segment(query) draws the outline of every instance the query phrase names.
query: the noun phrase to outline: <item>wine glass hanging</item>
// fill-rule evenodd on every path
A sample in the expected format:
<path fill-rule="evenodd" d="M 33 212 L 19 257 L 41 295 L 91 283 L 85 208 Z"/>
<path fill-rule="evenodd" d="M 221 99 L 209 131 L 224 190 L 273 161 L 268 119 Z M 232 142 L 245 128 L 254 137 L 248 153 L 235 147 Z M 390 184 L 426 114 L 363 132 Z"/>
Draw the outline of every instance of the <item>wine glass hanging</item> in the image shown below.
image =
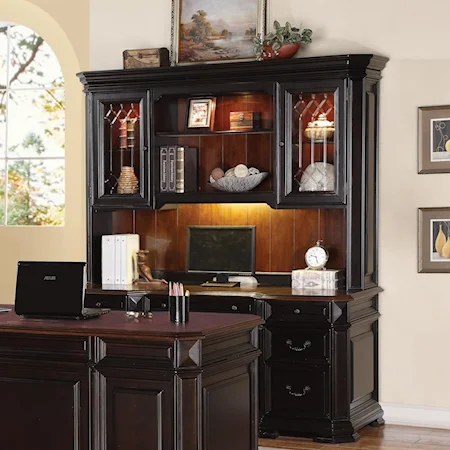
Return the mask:
<path fill-rule="evenodd" d="M 293 108 L 293 142 L 298 151 L 298 166 L 293 178 L 299 183 L 299 192 L 334 191 L 334 119 L 334 104 L 334 93 L 306 94 L 298 94 L 298 99 Z"/>

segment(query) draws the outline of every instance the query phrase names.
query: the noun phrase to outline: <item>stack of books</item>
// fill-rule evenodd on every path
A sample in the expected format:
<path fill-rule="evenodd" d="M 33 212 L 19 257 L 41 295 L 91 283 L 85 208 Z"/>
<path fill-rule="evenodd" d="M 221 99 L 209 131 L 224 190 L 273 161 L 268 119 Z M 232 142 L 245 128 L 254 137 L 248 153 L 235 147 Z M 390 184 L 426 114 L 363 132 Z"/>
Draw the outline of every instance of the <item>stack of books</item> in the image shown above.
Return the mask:
<path fill-rule="evenodd" d="M 160 146 L 160 193 L 173 193 L 196 192 L 198 187 L 198 155 L 197 148 L 182 146 Z"/>
<path fill-rule="evenodd" d="M 323 270 L 299 269 L 292 271 L 292 288 L 299 289 L 339 289 L 344 288 L 345 281 L 344 276 L 344 270 L 335 270 L 331 269 Z"/>
<path fill-rule="evenodd" d="M 137 253 L 140 248 L 139 234 L 117 234 L 113 235 L 102 235 L 102 284 L 130 284 L 138 278 Z"/>

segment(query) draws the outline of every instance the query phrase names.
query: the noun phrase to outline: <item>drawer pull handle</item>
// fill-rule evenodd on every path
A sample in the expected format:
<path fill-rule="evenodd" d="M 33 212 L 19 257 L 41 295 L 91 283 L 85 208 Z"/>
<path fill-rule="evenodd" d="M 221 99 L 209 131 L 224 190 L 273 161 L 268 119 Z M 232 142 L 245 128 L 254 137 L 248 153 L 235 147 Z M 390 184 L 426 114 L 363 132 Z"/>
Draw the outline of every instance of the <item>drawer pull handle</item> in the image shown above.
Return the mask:
<path fill-rule="evenodd" d="M 297 397 L 301 397 L 304 396 L 311 391 L 311 387 L 309 386 L 305 386 L 302 393 L 294 392 L 292 392 L 292 388 L 290 385 L 286 385 L 286 390 L 287 390 L 289 395 Z"/>
<path fill-rule="evenodd" d="M 296 308 L 298 309 L 295 309 L 293 310 L 294 314 L 300 314 L 301 310 L 300 312 L 300 309 Z"/>
<path fill-rule="evenodd" d="M 96 304 L 96 307 L 100 307 L 101 306 L 101 302 L 96 302 L 95 306 Z"/>
<path fill-rule="evenodd" d="M 239 308 L 235 305 L 232 305 L 231 308 L 233 311 L 237 311 L 238 309 Z"/>
<path fill-rule="evenodd" d="M 291 345 L 293 344 L 291 339 L 287 339 L 286 342 L 287 347 L 291 350 L 297 352 L 301 352 L 305 350 L 311 346 L 311 341 L 307 340 L 304 343 L 302 347 L 296 347 Z"/>
<path fill-rule="evenodd" d="M 167 306 L 167 304 L 165 303 L 161 303 L 161 307 L 164 308 L 168 307 Z"/>

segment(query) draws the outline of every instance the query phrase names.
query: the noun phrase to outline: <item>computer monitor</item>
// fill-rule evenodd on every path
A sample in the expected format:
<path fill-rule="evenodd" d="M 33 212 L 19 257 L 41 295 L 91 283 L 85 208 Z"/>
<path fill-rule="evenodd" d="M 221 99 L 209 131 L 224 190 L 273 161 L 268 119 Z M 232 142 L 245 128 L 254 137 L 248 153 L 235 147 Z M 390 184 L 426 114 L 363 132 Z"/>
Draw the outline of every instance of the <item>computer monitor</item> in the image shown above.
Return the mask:
<path fill-rule="evenodd" d="M 228 275 L 251 275 L 255 273 L 255 244 L 256 226 L 189 226 L 187 230 L 187 238 L 186 242 L 187 248 L 186 256 L 187 254 L 186 269 L 188 272 L 209 273 L 217 274 L 217 281 L 222 282 L 228 282 Z"/>

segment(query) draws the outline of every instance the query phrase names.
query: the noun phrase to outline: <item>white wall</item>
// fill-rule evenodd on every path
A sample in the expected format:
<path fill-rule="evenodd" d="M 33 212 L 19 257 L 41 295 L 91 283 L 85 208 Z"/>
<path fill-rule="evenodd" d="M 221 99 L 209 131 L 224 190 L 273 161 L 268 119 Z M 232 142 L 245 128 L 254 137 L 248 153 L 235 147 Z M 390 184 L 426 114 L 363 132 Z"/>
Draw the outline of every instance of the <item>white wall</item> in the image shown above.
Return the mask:
<path fill-rule="evenodd" d="M 306 56 L 348 53 L 377 53 L 391 58 L 383 74 L 382 87 L 380 137 L 380 285 L 386 290 L 380 297 L 381 320 L 380 325 L 380 378 L 382 402 L 450 408 L 450 393 L 448 377 L 450 370 L 450 330 L 450 302 L 447 287 L 450 282 L 450 274 L 417 274 L 417 208 L 428 206 L 450 206 L 450 174 L 417 175 L 417 107 L 424 105 L 450 104 L 450 25 L 450 2 L 446 0 L 379 0 L 375 2 L 360 0 L 342 0 L 322 3 L 293 0 L 272 0 L 269 24 L 275 19 L 312 28 L 314 41 L 300 56 Z M 122 51 L 126 49 L 170 46 L 170 0 L 134 0 L 132 9 L 124 9 L 122 0 L 91 0 L 90 8 L 91 32 L 90 45 L 91 65 L 93 69 L 122 68 Z"/>
<path fill-rule="evenodd" d="M 0 21 L 10 21 L 24 25 L 36 31 L 54 50 L 62 66 L 65 81 L 66 97 L 66 209 L 65 227 L 0 227 L 0 245 L 2 257 L 0 261 L 0 303 L 6 304 L 14 302 L 14 295 L 17 261 L 22 259 L 65 260 L 86 260 L 85 204 L 84 97 L 81 84 L 75 74 L 80 70 L 88 68 L 88 41 L 89 37 L 87 0 L 78 0 L 72 4 L 55 0 L 0 0 Z"/>

